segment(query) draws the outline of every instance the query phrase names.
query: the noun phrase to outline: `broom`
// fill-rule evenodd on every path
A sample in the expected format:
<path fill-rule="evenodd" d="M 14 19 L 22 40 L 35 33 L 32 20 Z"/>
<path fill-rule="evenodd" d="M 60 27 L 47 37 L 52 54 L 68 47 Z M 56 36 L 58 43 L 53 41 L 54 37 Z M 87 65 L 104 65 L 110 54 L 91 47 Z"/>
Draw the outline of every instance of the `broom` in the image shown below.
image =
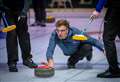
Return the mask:
<path fill-rule="evenodd" d="M 2 14 L 2 18 L 3 22 L 4 23 L 6 27 L 5 27 L 2 29 L 0 29 L 0 32 L 8 32 L 13 30 L 16 29 L 16 25 L 8 25 L 8 22 L 5 16 Z"/>

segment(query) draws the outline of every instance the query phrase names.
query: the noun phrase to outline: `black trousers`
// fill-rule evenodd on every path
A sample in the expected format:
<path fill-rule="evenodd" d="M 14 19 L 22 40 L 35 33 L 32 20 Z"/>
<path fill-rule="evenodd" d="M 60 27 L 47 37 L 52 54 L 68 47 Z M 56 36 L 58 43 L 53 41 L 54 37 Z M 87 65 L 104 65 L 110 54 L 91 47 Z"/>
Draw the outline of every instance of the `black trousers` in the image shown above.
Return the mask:
<path fill-rule="evenodd" d="M 108 12 L 108 19 L 107 17 L 104 23 L 104 26 L 103 39 L 105 49 L 106 53 L 106 57 L 109 65 L 109 69 L 111 70 L 115 70 L 118 69 L 118 64 L 117 53 L 116 49 L 115 40 L 116 36 L 119 36 L 120 39 L 120 23 L 119 19 L 120 19 L 119 14 L 117 19 L 117 16 L 113 17 L 114 16 L 114 12 L 110 12 L 109 14 Z"/>
<path fill-rule="evenodd" d="M 83 58 L 88 56 L 92 56 L 92 45 L 88 44 L 81 44 L 80 46 L 79 44 L 78 50 L 68 58 L 68 64 L 73 65 L 75 65 L 78 61 L 83 59 Z"/>
<path fill-rule="evenodd" d="M 35 21 L 38 22 L 45 22 L 46 18 L 46 13 L 45 8 L 46 4 L 45 6 L 45 0 L 33 0 L 32 3 L 33 1 L 33 6 L 35 13 Z"/>
<path fill-rule="evenodd" d="M 7 33 L 6 42 L 7 51 L 8 57 L 8 65 L 12 63 L 16 63 L 18 60 L 18 43 L 20 47 L 23 60 L 23 61 L 27 59 L 32 57 L 31 53 L 29 52 L 31 52 L 30 37 L 28 30 L 27 19 L 26 17 L 24 20 L 18 22 L 18 16 L 19 12 L 18 14 L 17 11 L 15 12 L 8 13 L 7 12 L 6 17 L 9 22 L 8 21 L 9 25 L 14 24 L 16 25 L 16 29 Z"/>

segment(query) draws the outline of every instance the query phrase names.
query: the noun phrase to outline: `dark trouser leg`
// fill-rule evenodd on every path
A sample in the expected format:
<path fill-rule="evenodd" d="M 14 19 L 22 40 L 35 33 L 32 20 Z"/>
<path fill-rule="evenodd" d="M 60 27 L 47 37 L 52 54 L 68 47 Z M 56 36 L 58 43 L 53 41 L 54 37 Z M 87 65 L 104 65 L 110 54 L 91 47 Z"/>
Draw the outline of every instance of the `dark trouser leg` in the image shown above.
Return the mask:
<path fill-rule="evenodd" d="M 112 70 L 114 70 L 118 68 L 118 64 L 117 55 L 115 43 L 115 39 L 118 32 L 117 33 L 118 28 L 117 30 L 118 26 L 113 23 L 114 22 L 108 21 L 106 22 L 105 22 L 104 26 L 104 30 L 103 39 L 106 53 L 106 57 L 109 65 L 109 69 Z"/>
<path fill-rule="evenodd" d="M 7 55 L 8 55 L 8 65 L 10 65 L 10 64 L 16 64 L 18 60 L 18 42 L 17 42 L 17 34 L 16 34 L 16 30 L 13 30 L 13 31 L 7 33 L 7 37 L 6 37 L 6 48 L 7 48 Z M 9 21 L 9 24 L 11 24 L 14 23 L 15 21 L 14 21 L 14 16 L 12 14 L 9 13 L 9 14 L 8 13 L 6 18 L 9 18 L 7 19 Z M 8 19 L 9 19 L 9 20 Z"/>
<path fill-rule="evenodd" d="M 6 42 L 7 51 L 8 57 L 8 65 L 11 64 L 15 63 L 15 65 L 18 60 L 18 45 L 17 40 L 16 31 L 15 30 L 7 33 Z"/>
<path fill-rule="evenodd" d="M 45 0 L 33 0 L 33 6 L 35 13 L 35 18 L 36 22 L 40 22 L 44 21 L 45 22 L 46 17 L 45 4 Z"/>
<path fill-rule="evenodd" d="M 18 26 L 17 31 L 17 33 L 20 46 L 22 54 L 23 62 L 25 59 L 29 59 L 32 58 L 31 51 L 30 37 L 28 30 L 27 19 L 26 17 L 25 19 L 19 22 L 18 21 L 17 28 Z M 22 23 L 21 24 L 21 22 L 22 22 Z"/>
<path fill-rule="evenodd" d="M 46 10 L 45 12 L 46 4 L 45 6 L 46 1 L 45 0 L 41 0 L 40 7 L 39 6 L 40 10 L 40 16 L 41 22 L 45 22 L 46 20 Z"/>
<path fill-rule="evenodd" d="M 81 44 L 77 51 L 69 57 L 68 62 L 68 64 L 75 65 L 78 61 L 83 59 L 85 57 L 89 55 L 92 55 L 92 46 L 88 44 Z"/>

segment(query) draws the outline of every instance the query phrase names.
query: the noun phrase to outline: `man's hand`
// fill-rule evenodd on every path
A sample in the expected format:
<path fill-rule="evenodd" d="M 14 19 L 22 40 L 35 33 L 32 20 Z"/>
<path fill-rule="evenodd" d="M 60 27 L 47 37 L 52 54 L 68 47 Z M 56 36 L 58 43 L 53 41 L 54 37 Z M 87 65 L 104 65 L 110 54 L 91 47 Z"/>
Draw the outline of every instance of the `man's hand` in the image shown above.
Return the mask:
<path fill-rule="evenodd" d="M 54 63 L 53 59 L 49 59 L 48 62 L 49 63 L 44 62 L 40 63 L 46 65 L 52 68 L 54 68 Z"/>
<path fill-rule="evenodd" d="M 99 12 L 95 10 L 95 12 L 94 10 L 91 16 L 91 19 L 94 19 L 99 17 L 100 16 L 100 12 Z"/>

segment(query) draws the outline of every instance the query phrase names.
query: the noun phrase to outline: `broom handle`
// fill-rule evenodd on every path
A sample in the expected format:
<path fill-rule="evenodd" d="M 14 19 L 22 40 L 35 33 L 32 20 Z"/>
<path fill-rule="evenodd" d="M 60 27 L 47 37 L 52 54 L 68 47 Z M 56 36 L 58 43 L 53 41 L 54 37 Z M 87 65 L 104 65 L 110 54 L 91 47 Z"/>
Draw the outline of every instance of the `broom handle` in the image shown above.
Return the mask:
<path fill-rule="evenodd" d="M 91 16 L 88 21 L 87 24 L 82 28 L 84 28 L 83 31 L 86 32 L 90 24 L 93 22 L 94 18 Z"/>
<path fill-rule="evenodd" d="M 6 18 L 2 12 L 2 19 L 5 25 L 5 26 L 9 26 L 8 23 L 7 19 Z"/>

